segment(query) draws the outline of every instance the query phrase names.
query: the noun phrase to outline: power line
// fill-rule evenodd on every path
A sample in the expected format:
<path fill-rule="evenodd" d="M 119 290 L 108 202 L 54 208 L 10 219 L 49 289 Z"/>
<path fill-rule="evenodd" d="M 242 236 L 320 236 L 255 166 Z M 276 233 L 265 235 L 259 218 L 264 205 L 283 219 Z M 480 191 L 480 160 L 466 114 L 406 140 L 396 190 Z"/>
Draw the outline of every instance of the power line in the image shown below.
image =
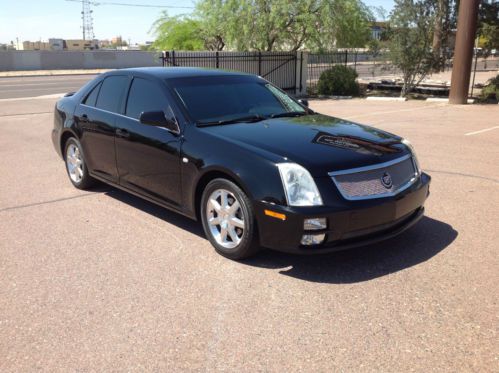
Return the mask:
<path fill-rule="evenodd" d="M 104 5 L 125 6 L 134 7 L 157 8 L 161 8 L 184 9 L 192 9 L 195 7 L 191 6 L 184 6 L 164 5 L 142 4 L 125 3 L 117 2 L 98 2 L 88 1 L 89 4 L 95 6 Z M 64 0 L 74 2 L 83 3 L 88 2 L 85 0 Z"/>

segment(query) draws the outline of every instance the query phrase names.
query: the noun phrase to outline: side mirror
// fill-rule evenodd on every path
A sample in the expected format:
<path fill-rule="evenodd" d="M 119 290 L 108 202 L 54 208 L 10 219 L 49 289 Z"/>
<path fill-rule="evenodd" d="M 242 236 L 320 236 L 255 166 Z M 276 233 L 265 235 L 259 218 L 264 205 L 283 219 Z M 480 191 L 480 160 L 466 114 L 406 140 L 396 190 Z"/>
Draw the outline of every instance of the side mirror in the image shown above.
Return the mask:
<path fill-rule="evenodd" d="M 309 107 L 309 103 L 307 99 L 299 99 L 298 102 L 304 106 L 307 107 Z"/>
<path fill-rule="evenodd" d="M 140 123 L 151 126 L 162 127 L 174 132 L 178 132 L 179 130 L 177 123 L 174 121 L 165 117 L 164 111 L 151 111 L 149 112 L 142 112 L 139 119 Z"/>

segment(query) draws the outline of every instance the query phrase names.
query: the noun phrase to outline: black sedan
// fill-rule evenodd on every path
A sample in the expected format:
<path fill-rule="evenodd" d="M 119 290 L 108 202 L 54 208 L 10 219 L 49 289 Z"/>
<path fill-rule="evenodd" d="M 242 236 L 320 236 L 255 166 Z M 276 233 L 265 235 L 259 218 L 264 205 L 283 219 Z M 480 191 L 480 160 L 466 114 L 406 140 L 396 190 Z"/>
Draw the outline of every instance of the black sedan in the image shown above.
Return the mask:
<path fill-rule="evenodd" d="M 97 180 L 122 189 L 194 219 L 201 219 L 207 237 L 219 253 L 233 259 L 248 257 L 262 247 L 297 253 L 321 253 L 368 244 L 397 235 L 416 223 L 423 216 L 425 200 L 429 194 L 430 177 L 421 171 L 412 146 L 405 139 L 381 130 L 313 112 L 304 101 L 294 99 L 261 77 L 242 73 L 192 68 L 140 68 L 113 71 L 100 75 L 75 93 L 67 95 L 56 103 L 52 139 L 56 150 L 65 162 L 70 181 L 78 188 L 87 189 Z"/>

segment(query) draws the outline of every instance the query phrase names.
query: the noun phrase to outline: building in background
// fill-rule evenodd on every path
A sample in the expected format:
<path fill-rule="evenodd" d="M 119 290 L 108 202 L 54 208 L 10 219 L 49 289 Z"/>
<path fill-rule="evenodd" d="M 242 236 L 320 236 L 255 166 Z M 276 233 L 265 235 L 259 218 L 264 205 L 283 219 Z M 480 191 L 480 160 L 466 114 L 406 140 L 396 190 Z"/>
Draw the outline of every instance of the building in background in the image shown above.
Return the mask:
<path fill-rule="evenodd" d="M 20 44 L 18 48 L 20 50 L 48 50 L 59 51 L 66 50 L 70 51 L 93 50 L 105 49 L 110 50 L 141 50 L 142 45 L 137 44 L 129 45 L 130 43 L 125 40 L 120 36 L 116 36 L 110 40 L 109 39 L 99 40 L 95 39 L 93 40 L 73 39 L 51 38 L 47 42 L 39 41 L 31 42 L 33 41 L 25 41 Z M 8 46 L 6 43 L 2 48 L 5 50 Z M 146 45 L 150 46 L 153 42 L 147 42 Z"/>
<path fill-rule="evenodd" d="M 377 21 L 372 23 L 371 28 L 371 36 L 372 38 L 377 40 L 381 40 L 383 33 L 389 29 L 389 23 L 387 22 Z"/>
<path fill-rule="evenodd" d="M 116 36 L 111 39 L 111 44 L 115 46 L 122 46 L 123 44 L 123 40 L 121 34 L 120 36 Z"/>
<path fill-rule="evenodd" d="M 36 42 L 27 41 L 23 41 L 23 50 L 51 50 L 49 42 L 35 41 Z"/>
<path fill-rule="evenodd" d="M 94 40 L 72 39 L 67 39 L 66 41 L 65 39 L 66 49 L 69 51 L 82 50 L 92 50 L 99 49 L 98 42 L 98 40 Z"/>
<path fill-rule="evenodd" d="M 13 41 L 9 44 L 4 43 L 0 43 L 0 51 L 3 51 L 16 50 L 16 48 Z"/>
<path fill-rule="evenodd" d="M 52 50 L 64 50 L 64 40 L 61 38 L 50 38 L 48 43 L 49 43 L 51 51 Z"/>
<path fill-rule="evenodd" d="M 99 40 L 98 43 L 99 49 L 112 49 L 112 42 L 108 39 L 102 39 L 104 40 Z"/>

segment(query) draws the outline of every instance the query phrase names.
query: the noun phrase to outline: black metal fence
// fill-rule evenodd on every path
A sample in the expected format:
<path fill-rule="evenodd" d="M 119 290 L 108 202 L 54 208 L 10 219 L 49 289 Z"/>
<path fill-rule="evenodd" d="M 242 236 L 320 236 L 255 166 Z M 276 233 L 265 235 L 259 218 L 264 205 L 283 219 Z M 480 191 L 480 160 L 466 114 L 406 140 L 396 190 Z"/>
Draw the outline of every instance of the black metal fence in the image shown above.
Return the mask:
<path fill-rule="evenodd" d="M 374 55 L 368 52 L 340 51 L 335 52 L 315 53 L 308 53 L 307 70 L 307 93 L 311 95 L 317 95 L 317 86 L 321 73 L 337 64 L 342 64 L 352 68 L 357 72 L 359 79 L 370 80 L 374 78 L 382 81 L 401 77 L 401 70 L 392 64 L 388 53 L 381 53 Z M 499 54 L 486 56 L 479 53 L 474 56 L 472 71 L 472 77 L 470 87 L 470 95 L 473 96 L 473 85 L 479 87 L 482 85 L 499 70 Z M 453 64 L 452 56 L 446 61 L 444 70 L 439 73 L 434 73 L 428 78 L 433 78 L 440 81 L 450 81 L 450 75 Z"/>
<path fill-rule="evenodd" d="M 299 92 L 304 89 L 301 76 L 303 61 L 303 55 L 295 52 L 216 52 L 208 51 L 204 52 L 164 51 L 160 57 L 165 67 L 170 66 L 217 68 L 240 71 L 259 75 L 275 84 L 282 89 L 292 93 Z"/>
<path fill-rule="evenodd" d="M 308 54 L 307 69 L 307 92 L 310 94 L 316 94 L 317 84 L 321 74 L 335 65 L 341 64 L 353 68 L 357 73 L 359 77 L 365 79 L 386 76 L 401 73 L 398 69 L 391 64 L 387 54 L 380 54 L 374 55 L 371 53 L 365 52 L 340 51 L 336 52 L 312 53 Z"/>
<path fill-rule="evenodd" d="M 357 72 L 359 79 L 370 80 L 374 78 L 378 80 L 390 80 L 401 77 L 401 71 L 391 63 L 388 53 L 373 54 L 368 52 L 352 51 L 341 51 L 318 53 L 288 52 L 225 52 L 205 51 L 201 52 L 167 51 L 162 53 L 161 57 L 163 66 L 179 66 L 217 68 L 240 71 L 259 75 L 272 82 L 282 89 L 294 94 L 303 94 L 316 95 L 318 82 L 321 74 L 326 70 L 337 64 L 342 64 L 352 68 Z M 476 78 L 473 72 L 472 81 L 478 84 L 486 82 L 491 72 L 499 69 L 499 56 L 478 56 L 474 61 L 473 70 L 479 73 Z M 433 75 L 436 80 L 450 80 L 450 71 L 452 67 L 452 58 L 446 63 L 445 72 Z"/>

